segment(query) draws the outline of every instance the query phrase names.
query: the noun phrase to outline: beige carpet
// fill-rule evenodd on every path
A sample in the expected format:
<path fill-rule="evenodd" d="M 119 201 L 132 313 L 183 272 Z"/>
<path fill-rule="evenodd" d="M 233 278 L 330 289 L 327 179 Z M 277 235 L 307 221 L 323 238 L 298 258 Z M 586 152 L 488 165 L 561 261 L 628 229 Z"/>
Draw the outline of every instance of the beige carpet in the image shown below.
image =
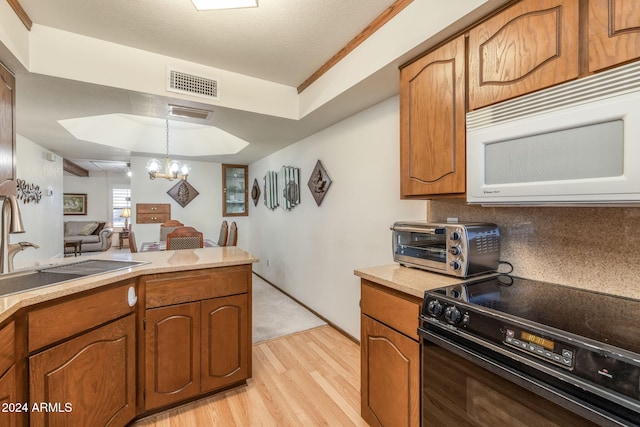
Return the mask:
<path fill-rule="evenodd" d="M 253 343 L 259 342 L 324 325 L 327 325 L 324 321 L 255 274 L 253 274 L 253 298 L 252 302 L 253 316 Z"/>

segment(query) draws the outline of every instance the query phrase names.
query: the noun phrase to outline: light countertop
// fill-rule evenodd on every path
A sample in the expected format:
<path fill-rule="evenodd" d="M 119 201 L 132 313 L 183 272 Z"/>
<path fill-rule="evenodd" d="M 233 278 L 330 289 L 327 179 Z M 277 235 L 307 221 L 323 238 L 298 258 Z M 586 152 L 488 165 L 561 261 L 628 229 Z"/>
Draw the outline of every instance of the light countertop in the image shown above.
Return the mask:
<path fill-rule="evenodd" d="M 468 278 L 464 279 L 426 271 L 414 268 L 404 267 L 397 264 L 393 264 L 359 269 L 354 270 L 355 275 L 365 279 L 418 298 L 423 298 L 425 291 L 447 286 L 454 285 L 471 279 Z"/>
<path fill-rule="evenodd" d="M 50 260 L 40 263 L 35 269 L 41 269 L 49 266 L 84 261 L 90 259 L 107 259 L 123 261 L 142 261 L 146 264 L 102 274 L 77 279 L 55 285 L 51 285 L 15 294 L 0 297 L 0 322 L 4 321 L 20 309 L 43 302 L 97 288 L 124 280 L 135 278 L 142 275 L 222 267 L 255 263 L 259 261 L 256 257 L 245 251 L 236 247 L 218 247 L 211 248 L 171 251 L 163 251 L 139 253 L 97 253 L 93 255 Z M 0 287 L 3 282 L 0 278 Z"/>

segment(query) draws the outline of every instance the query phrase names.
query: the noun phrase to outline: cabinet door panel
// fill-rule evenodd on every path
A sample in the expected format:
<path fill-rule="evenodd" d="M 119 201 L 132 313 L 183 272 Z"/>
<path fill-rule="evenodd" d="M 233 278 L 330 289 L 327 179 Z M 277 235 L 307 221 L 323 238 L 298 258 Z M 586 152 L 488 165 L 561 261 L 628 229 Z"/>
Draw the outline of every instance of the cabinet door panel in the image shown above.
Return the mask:
<path fill-rule="evenodd" d="M 401 166 L 401 197 L 411 197 L 431 195 L 465 193 L 465 51 L 464 38 L 460 37 L 402 69 L 401 74 L 401 103 L 400 107 L 401 127 L 401 142 L 400 146 Z"/>
<path fill-rule="evenodd" d="M 640 58 L 640 9 L 637 0 L 613 0 L 609 1 L 589 1 L 589 19 L 588 23 L 589 31 L 589 71 L 593 72 L 635 59 Z"/>
<path fill-rule="evenodd" d="M 16 369 L 14 364 L 0 379 L 0 405 L 14 403 L 18 403 L 16 383 Z M 10 411 L 8 412 L 0 411 L 0 426 L 15 427 L 22 424 L 19 423 L 19 417 L 25 416 L 16 411 Z"/>
<path fill-rule="evenodd" d="M 30 411 L 31 426 L 124 426 L 134 418 L 136 409 L 135 374 L 135 325 L 134 314 L 126 317 L 30 357 L 29 361 L 30 383 L 30 401 L 32 405 L 41 402 L 54 405 L 54 411 Z"/>
<path fill-rule="evenodd" d="M 469 32 L 469 109 L 473 110 L 494 103 L 564 82 L 578 77 L 578 36 L 579 2 L 572 0 L 523 0 L 473 28 Z"/>
<path fill-rule="evenodd" d="M 16 194 L 15 179 L 15 77 L 0 63 L 0 195 Z"/>
<path fill-rule="evenodd" d="M 202 354 L 201 359 L 202 391 L 211 390 L 245 380 L 248 376 L 249 359 L 251 355 L 249 341 L 247 294 L 203 301 L 201 306 L 202 330 Z"/>
<path fill-rule="evenodd" d="M 182 400 L 197 395 L 200 390 L 200 304 L 196 302 L 188 304 L 146 310 L 145 348 L 146 346 L 145 375 L 146 397 L 145 408 L 150 409 Z"/>
<path fill-rule="evenodd" d="M 420 420 L 420 352 L 419 343 L 387 327 L 366 315 L 361 315 L 362 374 L 361 395 L 362 417 L 372 426 L 419 426 Z"/>

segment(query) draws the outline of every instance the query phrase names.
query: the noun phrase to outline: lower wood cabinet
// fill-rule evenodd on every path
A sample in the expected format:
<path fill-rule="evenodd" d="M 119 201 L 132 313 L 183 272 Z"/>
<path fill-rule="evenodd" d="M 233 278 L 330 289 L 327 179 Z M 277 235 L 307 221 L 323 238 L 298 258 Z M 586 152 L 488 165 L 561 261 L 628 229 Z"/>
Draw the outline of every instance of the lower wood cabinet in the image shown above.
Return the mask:
<path fill-rule="evenodd" d="M 146 310 L 145 331 L 145 410 L 161 407 L 244 381 L 250 376 L 250 360 L 251 354 L 249 329 L 248 294 L 236 295 Z"/>
<path fill-rule="evenodd" d="M 361 293 L 361 414 L 370 426 L 405 426 L 418 427 L 420 423 L 420 346 L 417 334 L 419 306 L 420 300 L 389 292 L 366 280 L 362 280 Z"/>
<path fill-rule="evenodd" d="M 29 357 L 30 397 L 30 405 L 46 405 L 41 412 L 30 410 L 30 426 L 126 426 L 136 416 L 136 402 L 135 315 L 129 315 Z"/>
<path fill-rule="evenodd" d="M 26 411 L 19 411 L 16 406 L 6 406 L 7 411 L 4 411 L 5 405 L 14 405 L 22 401 L 17 397 L 17 387 L 16 368 L 14 364 L 4 375 L 0 376 L 0 405 L 2 405 L 2 411 L 0 411 L 0 426 L 12 427 L 16 427 L 20 425 L 20 418 L 23 418 Z"/>

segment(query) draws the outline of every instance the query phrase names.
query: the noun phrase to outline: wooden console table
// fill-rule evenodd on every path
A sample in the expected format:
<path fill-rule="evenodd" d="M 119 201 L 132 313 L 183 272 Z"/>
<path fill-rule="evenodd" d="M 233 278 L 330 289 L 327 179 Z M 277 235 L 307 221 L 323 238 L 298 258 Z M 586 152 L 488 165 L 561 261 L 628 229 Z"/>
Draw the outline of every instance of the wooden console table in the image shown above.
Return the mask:
<path fill-rule="evenodd" d="M 75 258 L 76 257 L 82 253 L 82 240 L 76 239 L 72 240 L 65 240 L 64 243 L 64 254 L 65 258 L 67 256 L 66 249 L 68 247 L 70 247 L 74 249 L 73 253 Z"/>

